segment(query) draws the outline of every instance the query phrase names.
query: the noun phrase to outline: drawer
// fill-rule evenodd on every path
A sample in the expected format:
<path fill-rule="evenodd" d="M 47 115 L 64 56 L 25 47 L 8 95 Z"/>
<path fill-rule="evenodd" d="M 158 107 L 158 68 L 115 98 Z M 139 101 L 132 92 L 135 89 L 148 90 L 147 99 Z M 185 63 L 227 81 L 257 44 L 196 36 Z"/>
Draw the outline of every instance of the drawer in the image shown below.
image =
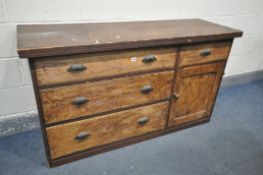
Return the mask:
<path fill-rule="evenodd" d="M 95 82 L 88 82 L 80 84 L 46 89 L 41 90 L 40 93 L 45 122 L 48 124 L 89 115 L 113 110 L 136 105 L 170 98 L 173 76 L 175 71 L 163 71 L 165 72 L 154 73 L 137 76 L 119 78 Z"/>
<path fill-rule="evenodd" d="M 208 62 L 223 60 L 226 60 L 230 51 L 232 42 L 219 42 L 219 43 L 199 44 L 197 44 L 189 46 L 185 46 L 181 47 L 179 55 L 179 63 L 178 63 L 180 67 L 203 63 Z"/>
<path fill-rule="evenodd" d="M 43 59 L 35 62 L 36 76 L 38 85 L 41 86 L 71 82 L 74 82 L 99 78 L 132 73 L 144 71 L 156 70 L 170 68 L 174 67 L 176 58 L 176 48 L 164 48 L 162 49 L 153 49 L 137 50 L 117 52 L 112 52 L 96 54 L 89 54 L 70 56 L 56 57 L 52 57 L 47 59 Z"/>
<path fill-rule="evenodd" d="M 162 103 L 156 104 L 125 111 L 114 113 L 93 118 L 70 123 L 62 125 L 53 126 L 47 128 L 47 134 L 51 157 L 53 159 L 73 153 L 113 142 L 147 133 L 159 130 L 164 129 L 167 114 L 168 102 L 164 102 Z"/>

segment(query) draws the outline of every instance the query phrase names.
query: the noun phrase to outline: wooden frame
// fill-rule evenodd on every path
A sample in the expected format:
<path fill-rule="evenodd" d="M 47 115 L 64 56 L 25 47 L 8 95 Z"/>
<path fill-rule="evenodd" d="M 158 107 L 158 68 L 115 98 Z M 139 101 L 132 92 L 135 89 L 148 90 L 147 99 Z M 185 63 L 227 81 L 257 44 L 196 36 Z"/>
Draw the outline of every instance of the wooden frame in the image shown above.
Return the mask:
<path fill-rule="evenodd" d="M 30 33 L 35 31 L 41 26 L 37 25 L 27 26 L 18 26 L 18 50 L 20 57 L 29 57 L 29 61 L 37 105 L 43 138 L 45 146 L 45 151 L 49 167 L 55 167 L 75 160 L 101 153 L 146 140 L 167 134 L 186 128 L 208 122 L 212 113 L 219 87 L 215 88 L 215 97 L 211 106 L 210 115 L 193 121 L 173 126 L 168 126 L 169 119 L 173 101 L 172 100 L 172 95 L 168 98 L 151 102 L 100 113 L 88 116 L 83 116 L 73 119 L 49 124 L 45 123 L 40 94 L 41 89 L 56 87 L 73 84 L 77 84 L 85 82 L 85 80 L 71 83 L 63 83 L 44 86 L 40 87 L 37 83 L 37 79 L 35 63 L 41 59 L 51 56 L 57 56 L 87 53 L 93 53 L 98 52 L 105 53 L 109 51 L 119 50 L 126 51 L 137 48 L 157 48 L 174 47 L 176 51 L 176 60 L 172 68 L 168 68 L 157 70 L 142 71 L 120 75 L 115 75 L 92 80 L 93 81 L 109 80 L 125 76 L 134 76 L 151 73 L 174 70 L 172 83 L 171 94 L 176 86 L 176 79 L 178 72 L 177 70 L 189 67 L 204 65 L 218 62 L 226 64 L 227 59 L 206 61 L 192 65 L 186 65 L 179 67 L 179 59 L 181 46 L 188 46 L 193 44 L 229 42 L 232 43 L 234 37 L 242 36 L 242 32 L 237 30 L 221 26 L 200 20 L 167 20 L 169 21 L 147 22 L 148 25 L 156 26 L 157 30 L 171 23 L 172 28 L 164 29 L 167 33 L 156 39 L 154 36 L 147 36 L 147 38 L 140 34 L 135 35 L 137 41 L 132 41 L 126 36 L 121 42 L 117 41 L 106 41 L 95 45 L 88 41 L 83 44 L 75 45 L 68 40 L 68 38 L 63 38 L 64 42 L 62 44 L 55 39 L 49 38 L 34 38 L 34 34 L 30 37 Z M 49 144 L 48 142 L 46 128 L 48 127 L 95 117 L 111 113 L 135 108 L 158 103 L 168 101 L 168 113 L 166 119 L 165 129 L 159 131 L 155 131 L 134 137 L 95 147 L 57 158 L 51 159 Z M 77 34 L 77 30 L 70 31 L 65 24 L 62 24 L 57 28 L 51 25 L 47 25 L 43 26 L 43 30 L 49 31 L 53 29 L 61 30 L 65 27 L 66 32 Z M 123 29 L 127 30 L 131 26 L 145 30 L 144 25 L 145 22 L 128 22 L 122 24 L 124 25 Z M 179 24 L 187 26 L 190 28 L 178 35 L 168 30 L 180 28 Z M 47 39 L 58 45 L 55 47 L 48 47 L 48 45 L 41 45 L 41 39 Z M 107 36 L 112 33 L 104 30 L 100 31 L 92 31 L 94 36 L 99 35 Z M 119 32 L 123 32 L 122 30 L 115 27 L 119 25 L 106 23 L 102 25 L 109 26 Z M 33 39 L 37 45 L 35 48 L 30 48 L 30 44 L 26 45 Z M 88 28 L 93 26 L 95 24 L 82 24 L 83 26 Z M 207 32 L 201 35 L 200 36 L 199 30 L 203 30 Z M 220 73 L 219 82 L 219 86 L 223 76 Z M 149 29 L 154 33 L 156 29 Z M 29 35 L 24 35 L 24 33 L 28 33 Z M 229 56 L 230 48 L 227 55 Z M 212 30 L 213 31 L 207 30 L 207 28 Z"/>
<path fill-rule="evenodd" d="M 41 124 L 42 135 L 44 143 L 47 160 L 49 167 L 55 167 L 74 161 L 79 160 L 83 158 L 91 156 L 108 151 L 133 144 L 134 144 L 147 140 L 160 136 L 168 134 L 187 128 L 195 126 L 209 122 L 210 118 L 203 119 L 199 120 L 189 123 L 174 127 L 168 128 L 166 123 L 166 129 L 161 131 L 158 131 L 131 138 L 112 143 L 97 147 L 87 150 L 76 153 L 56 159 L 52 160 L 50 156 L 50 152 L 46 133 L 46 128 L 43 115 L 41 101 L 39 95 L 38 86 L 34 83 L 33 84 L 34 90 L 35 92 L 35 96 L 39 113 L 40 124 Z M 35 73 L 33 61 L 30 60 L 30 65 L 33 81 L 36 82 L 35 77 Z"/>
<path fill-rule="evenodd" d="M 163 130 L 145 134 L 131 138 L 100 146 L 69 155 L 59 158 L 55 159 L 51 159 L 50 154 L 46 132 L 46 127 L 53 126 L 45 124 L 39 92 L 40 89 L 36 83 L 36 75 L 34 65 L 35 58 L 34 60 L 29 60 L 33 82 L 34 92 L 35 90 L 35 96 L 39 113 L 40 122 L 41 126 L 43 141 L 44 139 L 45 151 L 49 167 L 54 167 L 58 166 L 87 157 L 91 156 L 122 147 L 137 143 L 154 138 L 160 136 L 172 133 L 180 130 L 199 125 L 205 123 L 209 122 L 210 116 L 207 118 L 198 120 L 188 123 L 172 127 L 168 127 L 169 114 L 171 106 L 172 96 L 169 100 L 168 114 L 165 129 Z M 153 103 L 149 103 L 135 106 L 128 108 L 123 109 L 119 111 L 131 109 L 135 107 L 139 107 L 147 105 L 152 104 L 158 103 L 166 100 L 158 101 Z M 85 119 L 89 117 L 80 117 L 82 118 L 75 119 L 68 121 L 56 123 L 55 125 Z M 175 81 L 177 72 L 175 67 L 174 69 L 173 87 L 175 85 Z M 177 61 L 174 66 L 177 67 L 179 61 Z M 177 49 L 179 52 L 180 45 L 177 45 Z M 138 74 L 129 74 L 132 76 L 136 76 Z M 107 114 L 110 112 L 99 114 L 100 115 Z M 208 63 L 197 64 L 200 65 L 204 65 Z M 175 55 L 178 59 L 179 54 Z M 174 90 L 172 86 L 171 92 Z M 141 72 L 140 75 L 145 73 Z M 222 77 L 219 83 L 221 83 Z M 90 117 L 92 117 L 96 117 L 96 115 Z M 166 70 L 171 70 L 170 68 Z M 217 92 L 220 89 L 218 88 Z M 116 110 L 116 112 L 118 111 L 120 110 Z M 151 71 L 154 72 L 156 71 Z"/>

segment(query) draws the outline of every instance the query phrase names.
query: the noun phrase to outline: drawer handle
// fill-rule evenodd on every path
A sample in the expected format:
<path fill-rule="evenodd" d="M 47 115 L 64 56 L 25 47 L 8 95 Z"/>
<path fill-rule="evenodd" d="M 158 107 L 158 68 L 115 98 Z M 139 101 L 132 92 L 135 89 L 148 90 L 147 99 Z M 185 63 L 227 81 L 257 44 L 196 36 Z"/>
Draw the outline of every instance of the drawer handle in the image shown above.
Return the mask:
<path fill-rule="evenodd" d="M 143 56 L 142 61 L 144 63 L 148 63 L 156 61 L 157 58 L 153 55 L 148 55 L 144 57 Z"/>
<path fill-rule="evenodd" d="M 147 121 L 148 123 L 150 119 L 146 116 L 141 118 L 137 121 L 138 124 L 143 125 L 147 123 Z"/>
<path fill-rule="evenodd" d="M 75 138 L 75 140 L 83 140 L 89 137 L 91 135 L 87 132 L 82 132 L 78 134 Z"/>
<path fill-rule="evenodd" d="M 77 97 L 73 100 L 72 104 L 75 105 L 79 105 L 77 106 L 87 103 L 89 101 L 86 97 L 82 96 L 81 97 Z"/>
<path fill-rule="evenodd" d="M 142 91 L 140 92 L 145 94 L 151 92 L 153 89 L 151 85 L 146 85 L 142 87 L 140 91 Z"/>
<path fill-rule="evenodd" d="M 204 50 L 199 54 L 202 56 L 207 56 L 211 54 L 211 50 L 210 49 L 206 49 Z"/>
<path fill-rule="evenodd" d="M 86 70 L 86 66 L 85 66 L 81 64 L 74 64 L 70 65 L 70 67 L 68 68 L 68 72 L 78 72 Z"/>

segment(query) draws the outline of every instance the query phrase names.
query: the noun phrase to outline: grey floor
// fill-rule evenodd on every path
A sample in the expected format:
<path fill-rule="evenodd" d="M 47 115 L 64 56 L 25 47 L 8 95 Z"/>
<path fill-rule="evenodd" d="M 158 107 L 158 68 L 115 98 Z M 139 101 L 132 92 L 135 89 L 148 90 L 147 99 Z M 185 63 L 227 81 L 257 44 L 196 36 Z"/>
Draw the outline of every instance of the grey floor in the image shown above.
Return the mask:
<path fill-rule="evenodd" d="M 49 169 L 46 165 L 43 144 L 41 138 L 41 134 L 39 129 L 3 138 L 0 138 L 0 175 L 28 175 L 32 174 L 43 175 L 59 174 L 68 175 L 127 175 L 171 175 L 175 174 L 182 175 L 250 175 L 263 175 L 263 81 L 258 82 L 225 88 L 221 88 L 213 114 L 211 121 L 208 123 L 141 143 L 88 158 L 56 168 Z"/>

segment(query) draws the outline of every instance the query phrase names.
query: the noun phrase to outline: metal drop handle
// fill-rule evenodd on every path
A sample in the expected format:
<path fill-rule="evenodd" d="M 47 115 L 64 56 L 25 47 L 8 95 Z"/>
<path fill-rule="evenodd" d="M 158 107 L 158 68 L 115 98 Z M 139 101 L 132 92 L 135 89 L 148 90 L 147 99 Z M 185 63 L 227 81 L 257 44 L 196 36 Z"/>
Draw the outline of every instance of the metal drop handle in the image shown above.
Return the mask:
<path fill-rule="evenodd" d="M 144 57 L 143 56 L 142 61 L 144 63 L 148 63 L 156 61 L 157 58 L 153 55 L 148 55 Z"/>
<path fill-rule="evenodd" d="M 146 85 L 142 87 L 140 91 L 142 91 L 140 92 L 145 94 L 151 92 L 153 89 L 151 85 Z"/>
<path fill-rule="evenodd" d="M 73 105 L 77 105 L 77 106 L 87 103 L 89 101 L 86 97 L 82 96 L 80 97 L 76 97 L 72 102 Z"/>
<path fill-rule="evenodd" d="M 89 137 L 91 135 L 87 132 L 82 132 L 78 134 L 75 138 L 75 140 L 83 140 Z"/>
<path fill-rule="evenodd" d="M 211 54 L 211 50 L 210 49 L 206 49 L 204 50 L 199 54 L 202 56 L 207 56 Z"/>
<path fill-rule="evenodd" d="M 86 70 L 86 66 L 82 64 L 73 64 L 69 66 L 68 71 L 69 72 L 78 72 Z"/>
<path fill-rule="evenodd" d="M 141 118 L 136 122 L 141 125 L 148 123 L 146 122 L 149 122 L 150 119 L 146 116 Z"/>

